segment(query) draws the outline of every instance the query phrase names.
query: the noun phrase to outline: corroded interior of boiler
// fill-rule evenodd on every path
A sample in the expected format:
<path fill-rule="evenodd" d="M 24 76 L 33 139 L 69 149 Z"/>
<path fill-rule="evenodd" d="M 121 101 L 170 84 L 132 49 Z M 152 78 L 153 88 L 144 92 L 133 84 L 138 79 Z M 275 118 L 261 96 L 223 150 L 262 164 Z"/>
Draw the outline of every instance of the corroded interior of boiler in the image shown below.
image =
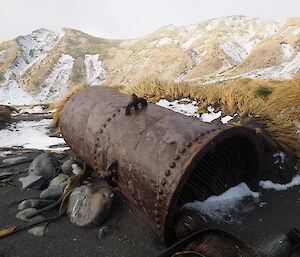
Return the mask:
<path fill-rule="evenodd" d="M 189 175 L 189 177 L 182 190 L 179 200 L 179 204 L 183 204 L 187 202 L 191 202 L 195 200 L 203 201 L 213 195 L 219 195 L 221 194 L 230 188 L 244 182 L 251 188 L 255 190 L 256 186 L 254 180 L 258 166 L 258 159 L 256 149 L 248 139 L 237 136 L 225 140 L 211 149 L 200 159 L 196 159 L 194 165 L 193 170 Z"/>
<path fill-rule="evenodd" d="M 211 196 L 216 195 L 220 195 L 229 189 L 243 182 L 245 182 L 251 190 L 256 191 L 258 188 L 258 184 L 260 176 L 260 167 L 259 153 L 251 134 L 235 133 L 229 137 L 226 132 L 216 137 L 206 144 L 206 146 L 200 149 L 187 168 L 181 181 L 178 185 L 177 189 L 174 193 L 170 206 L 166 224 L 165 223 L 164 237 L 168 246 L 181 239 L 176 236 L 175 230 L 182 230 L 182 228 L 176 228 L 178 221 L 176 217 L 182 206 L 186 203 L 197 201 L 204 201 Z M 190 228 L 191 230 L 196 229 L 203 229 L 202 225 L 207 226 L 203 222 L 201 214 L 196 219 L 197 211 L 192 216 L 200 223 L 194 225 L 199 228 Z"/>

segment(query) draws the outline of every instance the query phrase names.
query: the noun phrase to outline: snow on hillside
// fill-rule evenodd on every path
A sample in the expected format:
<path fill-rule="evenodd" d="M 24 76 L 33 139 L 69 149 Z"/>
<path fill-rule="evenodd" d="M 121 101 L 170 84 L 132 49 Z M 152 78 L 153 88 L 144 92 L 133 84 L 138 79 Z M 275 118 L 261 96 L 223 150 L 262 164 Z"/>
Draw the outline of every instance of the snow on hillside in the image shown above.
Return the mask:
<path fill-rule="evenodd" d="M 88 84 L 92 86 L 99 85 L 103 84 L 103 83 L 107 76 L 107 71 L 102 67 L 102 63 L 100 59 L 99 61 L 99 54 L 92 55 L 88 54 L 85 55 L 84 63 L 86 68 L 86 72 L 87 80 Z"/>
<path fill-rule="evenodd" d="M 189 39 L 181 45 L 181 48 L 186 49 L 190 47 L 194 42 L 200 39 L 203 35 L 204 34 L 200 33 L 199 34 Z"/>
<path fill-rule="evenodd" d="M 9 105 L 26 105 L 31 104 L 34 102 L 33 98 L 17 85 L 16 81 L 12 80 L 1 86 L 0 87 L 0 104 Z"/>
<path fill-rule="evenodd" d="M 278 66 L 273 66 L 268 68 L 258 69 L 251 72 L 254 75 L 261 77 L 265 79 L 273 79 L 277 80 L 291 79 L 293 75 L 297 73 L 300 68 L 300 53 L 298 53 L 294 58 L 290 60 L 285 62 Z M 244 77 L 251 77 L 251 75 L 247 76 Z"/>
<path fill-rule="evenodd" d="M 292 45 L 286 43 L 283 43 L 282 42 L 281 47 L 283 54 L 283 58 L 286 60 L 290 59 L 295 53 L 295 51 Z"/>
<path fill-rule="evenodd" d="M 229 41 L 230 42 L 226 42 L 220 45 L 220 47 L 234 62 L 234 64 L 238 64 L 239 63 L 247 57 L 247 52 L 242 48 L 238 45 L 234 43 Z"/>
<path fill-rule="evenodd" d="M 4 60 L 6 50 L 2 50 L 1 52 L 0 50 L 0 63 L 3 59 Z"/>
<path fill-rule="evenodd" d="M 300 27 L 296 28 L 292 33 L 294 35 L 298 35 L 300 32 Z"/>
<path fill-rule="evenodd" d="M 63 36 L 65 32 L 59 31 L 54 32 L 44 29 L 40 29 L 35 31 L 31 34 L 24 36 L 19 36 L 16 40 L 19 46 L 19 49 L 16 57 L 12 63 L 11 67 L 7 71 L 5 75 L 4 75 L 6 79 L 17 79 L 24 72 L 33 64 L 38 61 L 44 58 L 49 50 L 52 49 Z"/>
<path fill-rule="evenodd" d="M 66 94 L 68 90 L 67 82 L 71 74 L 74 61 L 73 57 L 69 56 L 71 55 L 62 54 L 57 63 L 54 67 L 51 73 L 42 86 L 42 88 L 40 92 L 35 98 L 36 101 L 41 103 L 50 102 L 56 101 Z"/>
<path fill-rule="evenodd" d="M 289 57 L 289 61 L 284 62 L 280 65 L 276 66 L 273 66 L 266 68 L 257 69 L 250 72 L 234 76 L 227 77 L 223 77 L 216 79 L 210 80 L 203 83 L 204 84 L 209 84 L 218 83 L 222 81 L 239 78 L 256 78 L 258 77 L 263 79 L 280 80 L 287 80 L 292 78 L 294 74 L 295 74 L 299 71 L 300 67 L 300 52 L 296 55 L 294 55 L 294 58 L 291 58 L 291 52 L 287 53 L 284 54 Z"/>
<path fill-rule="evenodd" d="M 159 47 L 164 45 L 173 44 L 177 44 L 178 42 L 178 40 L 169 38 L 168 37 L 164 37 L 159 40 L 156 40 L 149 43 L 149 46 L 152 47 Z"/>

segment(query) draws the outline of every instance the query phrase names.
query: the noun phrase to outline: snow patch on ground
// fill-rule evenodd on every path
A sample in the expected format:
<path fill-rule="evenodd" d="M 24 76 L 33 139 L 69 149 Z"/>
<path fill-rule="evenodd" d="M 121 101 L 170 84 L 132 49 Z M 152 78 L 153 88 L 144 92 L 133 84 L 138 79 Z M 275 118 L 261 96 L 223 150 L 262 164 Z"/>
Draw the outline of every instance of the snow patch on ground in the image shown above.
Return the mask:
<path fill-rule="evenodd" d="M 149 43 L 150 47 L 157 47 L 165 45 L 173 44 L 177 44 L 178 42 L 178 40 L 173 39 L 166 37 L 161 38 L 160 40 L 156 40 Z"/>
<path fill-rule="evenodd" d="M 42 106 L 33 106 L 35 107 L 30 108 L 32 107 L 23 107 L 19 110 L 19 114 L 29 113 L 31 114 L 44 113 L 44 110 Z"/>
<path fill-rule="evenodd" d="M 287 43 L 283 43 L 282 42 L 281 47 L 283 53 L 283 57 L 286 61 L 287 60 L 294 56 L 295 52 L 295 51 L 292 45 L 291 45 Z"/>
<path fill-rule="evenodd" d="M 283 163 L 284 163 L 287 157 L 286 153 L 285 153 L 281 151 L 277 151 L 274 155 L 273 153 L 273 157 L 277 159 L 280 159 L 282 164 Z"/>
<path fill-rule="evenodd" d="M 63 138 L 50 137 L 46 135 L 47 131 L 47 126 L 50 125 L 51 119 L 45 119 L 40 121 L 21 121 L 16 123 L 12 123 L 9 128 L 0 130 L 0 137 L 1 147 L 5 147 L 22 146 L 25 148 L 49 150 L 51 149 L 60 150 L 64 150 L 69 149 L 68 147 L 50 148 L 51 145 L 66 144 Z"/>
<path fill-rule="evenodd" d="M 28 69 L 32 65 L 36 62 L 44 58 L 47 52 L 52 49 L 65 34 L 63 31 L 58 31 L 54 32 L 44 29 L 41 29 L 34 31 L 30 34 L 25 36 L 19 36 L 16 40 L 19 46 L 19 51 L 18 49 L 17 55 L 12 64 L 10 68 L 6 72 L 5 77 L 12 79 L 10 75 L 13 75 L 13 79 L 18 79 L 20 75 Z"/>
<path fill-rule="evenodd" d="M 227 190 L 227 191 L 222 194 L 218 196 L 212 196 L 205 200 L 204 202 L 196 201 L 184 204 L 182 208 L 187 209 L 192 209 L 198 211 L 202 214 L 206 215 L 213 220 L 220 221 L 224 221 L 224 218 L 232 215 L 233 212 L 242 213 L 248 209 L 246 208 L 239 208 L 242 201 L 246 198 L 250 198 L 258 200 L 260 194 L 256 192 L 252 192 L 249 188 L 245 183 L 240 183 L 240 184 Z"/>
<path fill-rule="evenodd" d="M 221 122 L 224 124 L 226 124 L 231 120 L 234 118 L 230 116 L 226 116 L 222 118 L 221 117 Z"/>
<path fill-rule="evenodd" d="M 282 191 L 295 186 L 300 185 L 300 175 L 295 175 L 292 180 L 292 181 L 286 184 L 282 184 L 274 183 L 273 182 L 269 180 L 265 181 L 260 181 L 259 186 L 265 189 L 272 189 L 278 191 Z"/>
<path fill-rule="evenodd" d="M 160 106 L 188 116 L 199 118 L 204 122 L 210 122 L 221 117 L 222 111 L 216 112 L 214 112 L 214 108 L 211 106 L 208 107 L 208 113 L 204 113 L 200 116 L 197 112 L 198 110 L 198 106 L 196 106 L 197 102 L 193 101 L 191 102 L 189 98 L 184 98 L 180 100 L 170 101 L 169 101 L 165 99 L 160 99 L 156 104 Z M 233 118 L 230 116 L 226 116 L 221 119 L 221 120 L 224 124 Z"/>
<path fill-rule="evenodd" d="M 25 105 L 32 104 L 34 101 L 32 96 L 28 94 L 22 89 L 18 86 L 15 80 L 12 80 L 8 82 L 0 87 L 0 103 L 6 105 Z"/>
<path fill-rule="evenodd" d="M 67 82 L 71 74 L 74 61 L 73 57 L 69 56 L 71 55 L 62 54 L 57 63 L 54 67 L 51 73 L 42 86 L 40 92 L 36 97 L 36 102 L 44 103 L 49 102 L 53 102 L 58 100 L 66 94 L 68 90 L 68 87 Z"/>
<path fill-rule="evenodd" d="M 99 85 L 101 85 L 104 81 L 105 80 L 107 75 L 107 71 L 102 67 L 102 63 L 100 59 L 99 61 L 99 54 L 91 55 L 86 53 L 84 63 L 86 68 L 87 80 L 88 84 L 92 86 Z"/>
<path fill-rule="evenodd" d="M 204 122 L 210 122 L 221 117 L 222 111 L 220 111 L 216 113 L 214 112 L 214 108 L 210 106 L 208 108 L 209 113 L 203 113 L 200 118 Z"/>
<path fill-rule="evenodd" d="M 180 104 L 180 102 L 189 101 L 191 100 L 187 98 L 184 98 L 180 100 L 176 100 L 171 102 L 165 99 L 162 99 L 156 103 L 158 105 L 165 108 L 173 110 L 173 111 L 181 113 L 185 115 L 195 117 L 199 117 L 199 114 L 197 114 L 198 108 L 196 105 L 195 107 L 196 101 L 194 101 L 190 103 L 184 104 Z"/>

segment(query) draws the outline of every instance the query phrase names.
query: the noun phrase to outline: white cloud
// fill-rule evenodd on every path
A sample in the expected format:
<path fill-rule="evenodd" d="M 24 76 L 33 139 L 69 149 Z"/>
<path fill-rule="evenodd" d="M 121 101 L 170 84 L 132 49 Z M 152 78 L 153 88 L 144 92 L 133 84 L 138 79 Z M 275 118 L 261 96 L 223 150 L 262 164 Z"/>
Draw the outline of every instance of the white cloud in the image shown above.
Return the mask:
<path fill-rule="evenodd" d="M 243 15 L 263 18 L 268 19 L 282 19 L 294 16 L 299 16 L 300 1 L 296 0 L 277 1 L 269 0 L 262 1 L 256 0 L 249 1 L 231 0 L 212 0 L 208 1 L 200 0 L 154 0 L 150 1 L 146 0 L 87 0 L 83 1 L 79 0 L 25 0 L 10 0 L 1 2 L 1 13 L 0 20 L 1 28 L 0 41 L 8 40 L 20 35 L 28 34 L 34 30 L 43 27 L 54 30 L 60 27 L 69 27 L 80 30 L 98 37 L 111 38 L 131 38 L 138 37 L 150 33 L 154 30 L 169 24 L 184 25 L 201 22 L 206 19 L 222 16 L 235 15 Z"/>

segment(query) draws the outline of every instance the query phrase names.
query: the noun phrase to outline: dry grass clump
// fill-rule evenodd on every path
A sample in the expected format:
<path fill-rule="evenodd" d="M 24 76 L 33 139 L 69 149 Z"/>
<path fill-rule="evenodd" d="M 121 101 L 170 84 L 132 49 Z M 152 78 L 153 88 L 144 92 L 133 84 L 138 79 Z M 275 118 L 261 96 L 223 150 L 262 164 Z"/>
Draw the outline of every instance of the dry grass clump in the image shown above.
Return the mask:
<path fill-rule="evenodd" d="M 82 84 L 77 86 L 72 87 L 62 99 L 58 101 L 51 104 L 47 110 L 54 110 L 56 111 L 52 114 L 53 120 L 49 126 L 54 128 L 59 126 L 58 125 L 60 117 L 61 112 L 64 106 L 70 98 L 73 95 L 79 91 L 88 87 L 88 85 L 86 84 Z"/>
<path fill-rule="evenodd" d="M 257 123 L 258 127 L 262 127 L 279 145 L 285 149 L 294 153 L 300 162 L 300 140 L 295 123 L 300 121 L 300 75 L 291 80 L 281 81 L 269 81 L 256 79 L 244 78 L 223 83 L 209 84 L 183 83 L 168 82 L 155 79 L 146 79 L 139 82 L 124 89 L 124 93 L 136 93 L 139 97 L 144 97 L 154 102 L 164 98 L 168 100 L 173 100 L 188 97 L 198 102 L 199 112 L 205 111 L 209 105 L 222 110 L 224 114 L 228 115 L 239 114 L 241 119 L 249 117 Z"/>
<path fill-rule="evenodd" d="M 131 93 L 135 93 L 136 95 L 141 96 L 148 99 L 153 102 L 156 102 L 163 98 L 173 100 L 185 97 L 187 97 L 189 93 L 188 90 L 189 90 L 188 83 L 174 83 L 157 79 L 147 78 L 143 80 L 142 80 L 136 84 L 127 87 L 123 90 L 122 91 L 129 94 Z"/>

